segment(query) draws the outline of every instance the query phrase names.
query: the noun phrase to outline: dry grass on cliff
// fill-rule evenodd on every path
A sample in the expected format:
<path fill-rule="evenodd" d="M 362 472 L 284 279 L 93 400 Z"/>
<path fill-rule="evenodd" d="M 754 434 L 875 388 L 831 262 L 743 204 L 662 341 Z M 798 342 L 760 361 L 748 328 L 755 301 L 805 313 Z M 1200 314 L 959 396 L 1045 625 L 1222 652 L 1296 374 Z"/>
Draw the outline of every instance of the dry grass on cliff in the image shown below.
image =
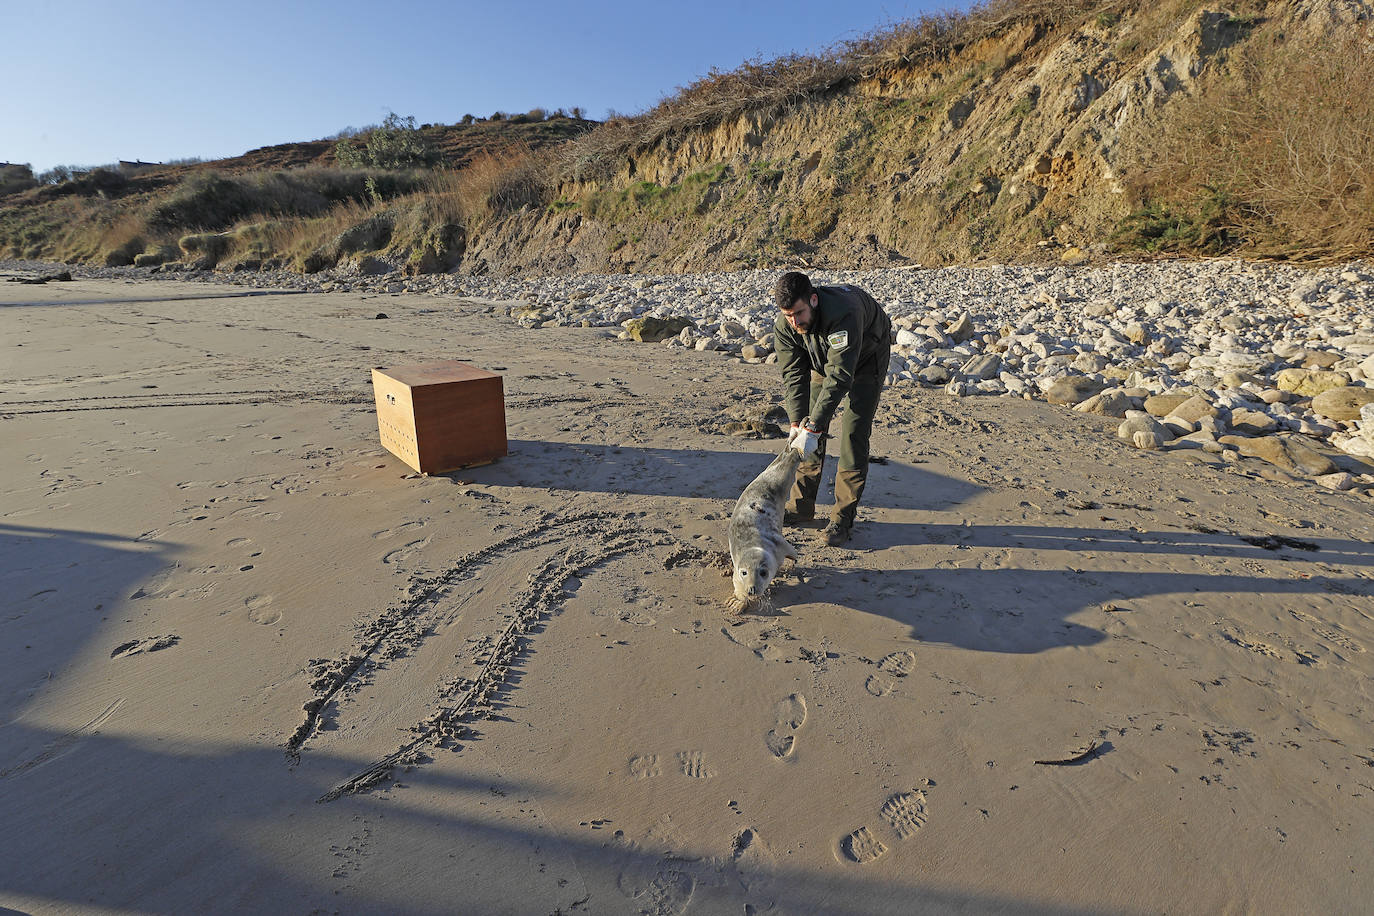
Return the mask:
<path fill-rule="evenodd" d="M 1365 28 L 1323 41 L 1317 46 L 1270 37 L 1246 45 L 1233 58 L 1230 74 L 1217 74 L 1205 91 L 1182 103 L 1176 118 L 1168 120 L 1161 154 L 1143 166 L 1136 190 L 1164 219 L 1153 224 L 1165 246 L 1188 250 L 1194 237 L 1224 234 L 1229 243 L 1255 255 L 1305 259 L 1336 259 L 1366 255 L 1374 246 L 1374 87 L 1374 29 Z M 1169 246 L 1170 232 L 1177 233 L 1180 244 Z"/>
<path fill-rule="evenodd" d="M 518 210 L 525 206 L 538 207 L 545 203 L 552 185 L 553 161 L 547 154 L 538 153 L 526 147 L 513 146 L 477 155 L 467 167 L 450 178 L 452 191 L 461 202 L 465 220 L 470 225 L 477 225 Z"/>
<path fill-rule="evenodd" d="M 624 155 L 649 147 L 674 134 L 718 124 L 750 112 L 774 110 L 842 88 L 858 80 L 878 76 L 943 57 L 976 42 L 1026 23 L 1049 27 L 1121 7 L 1126 0 L 988 0 L 965 12 L 929 13 L 808 54 L 790 54 L 770 60 L 754 59 L 730 71 L 713 70 L 642 114 L 627 118 L 614 118 L 571 142 L 564 153 L 564 166 L 575 179 L 602 179 L 614 173 Z"/>

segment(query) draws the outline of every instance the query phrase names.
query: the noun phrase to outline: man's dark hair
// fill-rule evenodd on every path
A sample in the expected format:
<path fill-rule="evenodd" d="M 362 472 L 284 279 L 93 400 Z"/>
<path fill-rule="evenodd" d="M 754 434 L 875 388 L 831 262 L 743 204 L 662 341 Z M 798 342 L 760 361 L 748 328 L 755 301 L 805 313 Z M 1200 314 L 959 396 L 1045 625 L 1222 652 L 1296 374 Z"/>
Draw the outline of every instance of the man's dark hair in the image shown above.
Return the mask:
<path fill-rule="evenodd" d="M 786 273 L 779 278 L 774 289 L 774 299 L 778 308 L 784 310 L 790 309 L 798 299 L 808 300 L 815 290 L 808 276 L 800 272 L 792 271 Z"/>

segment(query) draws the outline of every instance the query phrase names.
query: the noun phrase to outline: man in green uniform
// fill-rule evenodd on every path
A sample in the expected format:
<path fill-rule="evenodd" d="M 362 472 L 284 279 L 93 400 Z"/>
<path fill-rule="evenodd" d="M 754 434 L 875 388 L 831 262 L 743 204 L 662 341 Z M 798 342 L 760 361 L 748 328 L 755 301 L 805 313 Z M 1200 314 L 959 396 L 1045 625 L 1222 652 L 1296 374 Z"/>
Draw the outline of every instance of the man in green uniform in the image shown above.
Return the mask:
<path fill-rule="evenodd" d="M 835 507 L 824 535 L 827 545 L 838 546 L 848 541 L 867 476 L 872 425 L 889 365 L 892 331 L 890 318 L 868 292 L 850 285 L 814 287 L 807 275 L 789 271 L 776 282 L 774 300 L 781 312 L 773 330 L 785 391 L 785 405 L 793 431 L 792 446 L 803 453 L 784 521 L 791 524 L 813 520 L 825 453 L 825 433 L 836 410 L 845 402 L 840 434 L 840 454 L 835 486 Z"/>

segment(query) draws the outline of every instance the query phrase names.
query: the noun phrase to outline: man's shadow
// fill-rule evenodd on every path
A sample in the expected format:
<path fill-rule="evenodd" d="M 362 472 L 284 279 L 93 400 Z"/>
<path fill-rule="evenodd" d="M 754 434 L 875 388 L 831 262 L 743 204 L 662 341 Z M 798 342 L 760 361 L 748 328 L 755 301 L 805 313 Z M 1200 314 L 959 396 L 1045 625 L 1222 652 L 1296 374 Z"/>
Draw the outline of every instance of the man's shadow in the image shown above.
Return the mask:
<path fill-rule="evenodd" d="M 511 439 L 508 456 L 490 465 L 450 473 L 449 477 L 487 484 L 544 489 L 552 488 L 586 492 L 720 499 L 733 502 L 785 447 L 783 439 L 750 442 L 748 451 L 666 448 Z M 877 505 L 891 508 L 939 510 L 962 503 L 983 489 L 973 484 L 895 460 L 870 467 L 870 493 L 882 492 Z M 823 493 L 828 497 L 829 481 L 833 479 L 835 457 L 827 458 Z"/>
<path fill-rule="evenodd" d="M 897 620 L 910 627 L 914 639 L 983 651 L 1024 654 L 1060 647 L 1093 645 L 1107 638 L 1100 630 L 1070 621 L 1071 615 L 1090 610 L 1131 615 L 1133 600 L 1160 595 L 1260 595 L 1341 594 L 1369 596 L 1372 588 L 1370 581 L 1324 574 L 1319 562 L 1374 565 L 1374 547 L 1358 541 L 1335 539 L 1249 542 L 1232 534 L 1171 531 L 1140 532 L 1082 528 L 1022 526 L 976 526 L 870 522 L 861 537 L 883 548 L 950 544 L 969 549 L 967 565 L 941 565 L 932 551 L 932 566 L 897 569 L 816 569 L 804 584 L 785 578 L 774 585 L 774 600 L 781 606 L 818 600 Z M 1278 577 L 1131 569 L 1130 554 L 1194 561 L 1208 557 L 1263 560 L 1268 566 L 1285 563 L 1293 575 Z M 989 554 L 971 552 L 979 548 L 1063 552 L 1052 568 L 1028 569 L 1016 565 L 978 566 Z"/>

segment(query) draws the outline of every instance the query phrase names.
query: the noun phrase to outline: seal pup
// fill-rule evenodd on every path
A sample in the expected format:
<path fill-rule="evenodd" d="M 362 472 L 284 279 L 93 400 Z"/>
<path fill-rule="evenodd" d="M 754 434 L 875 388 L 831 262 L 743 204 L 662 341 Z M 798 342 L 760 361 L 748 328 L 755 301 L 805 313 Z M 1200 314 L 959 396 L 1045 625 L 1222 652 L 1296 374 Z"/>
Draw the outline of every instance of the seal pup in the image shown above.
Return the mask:
<path fill-rule="evenodd" d="M 797 552 L 781 533 L 784 506 L 802 458 L 801 452 L 791 447 L 790 440 L 788 446 L 746 487 L 735 506 L 728 529 L 734 596 L 728 606 L 736 613 L 741 613 L 760 604 L 769 585 L 778 572 L 784 558 L 797 559 Z"/>

